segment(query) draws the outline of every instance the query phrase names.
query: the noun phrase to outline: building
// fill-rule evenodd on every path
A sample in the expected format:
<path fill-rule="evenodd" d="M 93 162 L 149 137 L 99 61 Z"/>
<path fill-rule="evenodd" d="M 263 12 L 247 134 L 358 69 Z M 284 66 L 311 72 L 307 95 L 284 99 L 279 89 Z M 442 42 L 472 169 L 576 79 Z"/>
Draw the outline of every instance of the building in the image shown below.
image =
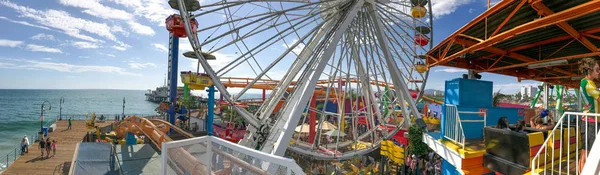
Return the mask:
<path fill-rule="evenodd" d="M 520 91 L 521 95 L 521 99 L 525 99 L 525 97 L 532 97 L 536 95 L 534 94 L 536 94 L 538 90 L 537 87 L 531 86 L 522 86 Z"/>

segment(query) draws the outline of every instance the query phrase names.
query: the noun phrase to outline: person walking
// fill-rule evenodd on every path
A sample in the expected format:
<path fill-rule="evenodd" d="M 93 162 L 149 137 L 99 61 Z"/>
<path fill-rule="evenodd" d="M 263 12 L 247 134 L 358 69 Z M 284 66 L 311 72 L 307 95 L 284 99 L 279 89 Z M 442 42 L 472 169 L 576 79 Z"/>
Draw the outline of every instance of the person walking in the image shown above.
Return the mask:
<path fill-rule="evenodd" d="M 73 118 L 69 117 L 68 122 L 68 128 L 66 129 L 70 130 L 72 126 L 72 119 Z"/>
<path fill-rule="evenodd" d="M 44 153 L 46 144 L 44 139 L 42 138 L 39 143 L 39 147 L 41 151 L 41 155 L 42 159 L 44 157 Z"/>
<path fill-rule="evenodd" d="M 25 142 L 25 153 L 28 153 L 28 148 L 30 144 L 28 137 L 26 135 L 24 136 Z"/>
<path fill-rule="evenodd" d="M 47 158 L 51 157 L 49 156 L 52 149 L 52 143 L 50 139 L 49 140 L 49 136 L 46 140 L 46 146 L 45 146 L 47 154 L 46 157 Z"/>
<path fill-rule="evenodd" d="M 21 145 L 21 154 L 22 156 L 25 152 L 26 144 L 25 146 L 26 143 L 25 138 L 26 137 L 22 138 Z"/>
<path fill-rule="evenodd" d="M 56 140 L 52 140 L 52 145 L 51 146 L 53 153 L 53 158 L 55 156 L 56 152 L 56 142 L 57 144 Z"/>

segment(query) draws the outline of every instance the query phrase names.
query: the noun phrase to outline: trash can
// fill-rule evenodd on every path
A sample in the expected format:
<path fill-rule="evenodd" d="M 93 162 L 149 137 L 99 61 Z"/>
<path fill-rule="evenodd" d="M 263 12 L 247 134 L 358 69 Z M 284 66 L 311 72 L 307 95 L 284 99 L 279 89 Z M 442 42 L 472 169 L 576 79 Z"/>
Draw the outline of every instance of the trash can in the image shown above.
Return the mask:
<path fill-rule="evenodd" d="M 43 127 L 42 129 L 42 133 L 43 132 L 45 137 L 49 136 L 48 135 L 48 127 Z"/>

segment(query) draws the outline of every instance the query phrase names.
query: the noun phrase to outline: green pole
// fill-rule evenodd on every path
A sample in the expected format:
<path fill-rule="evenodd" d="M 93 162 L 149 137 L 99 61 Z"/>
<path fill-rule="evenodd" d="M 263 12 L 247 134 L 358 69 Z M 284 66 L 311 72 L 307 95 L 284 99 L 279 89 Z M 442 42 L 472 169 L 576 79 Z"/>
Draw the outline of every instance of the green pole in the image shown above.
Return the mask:
<path fill-rule="evenodd" d="M 555 107 L 557 115 L 556 113 L 555 118 L 562 115 L 563 109 L 562 105 L 562 101 L 563 89 L 564 87 L 560 85 L 557 85 L 557 94 L 556 107 Z"/>
<path fill-rule="evenodd" d="M 536 103 L 537 103 L 537 99 L 538 100 L 540 95 L 542 91 L 542 89 L 538 89 L 538 90 L 530 106 L 530 108 L 534 108 Z M 544 86 L 544 83 L 541 83 L 541 86 Z"/>
<path fill-rule="evenodd" d="M 386 115 L 386 117 L 389 112 L 389 89 L 386 85 L 385 89 L 385 93 L 386 92 L 384 96 L 383 102 L 384 104 L 384 115 Z"/>
<path fill-rule="evenodd" d="M 184 84 L 183 88 L 184 92 L 184 102 L 187 102 L 188 99 L 190 94 L 190 90 L 187 84 Z"/>

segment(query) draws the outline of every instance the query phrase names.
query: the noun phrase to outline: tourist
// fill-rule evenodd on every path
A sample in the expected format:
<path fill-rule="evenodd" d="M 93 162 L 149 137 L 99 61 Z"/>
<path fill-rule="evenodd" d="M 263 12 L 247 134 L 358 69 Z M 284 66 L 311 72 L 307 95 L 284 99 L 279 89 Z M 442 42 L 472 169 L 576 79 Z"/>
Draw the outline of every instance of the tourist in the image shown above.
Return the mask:
<path fill-rule="evenodd" d="M 598 79 L 600 72 L 600 68 L 598 64 L 596 59 L 590 58 L 583 58 L 579 63 L 579 70 L 585 77 L 581 79 L 580 86 L 580 90 L 583 97 L 585 103 L 584 108 L 584 113 L 592 113 L 596 114 L 599 113 L 598 105 L 600 100 L 600 92 L 598 90 L 594 81 Z M 583 144 L 579 160 L 579 174 L 584 166 L 590 149 L 591 149 L 596 137 L 596 134 L 598 130 L 597 125 L 598 119 L 593 117 L 583 116 L 581 118 L 582 122 L 581 126 L 581 130 L 586 132 L 581 132 Z"/>
<path fill-rule="evenodd" d="M 40 140 L 39 147 L 41 151 L 41 155 L 42 153 L 41 157 L 43 158 L 44 156 L 44 151 L 46 150 L 45 148 L 46 144 L 43 138 Z"/>
<path fill-rule="evenodd" d="M 47 153 L 46 158 L 49 158 L 49 156 L 52 146 L 51 148 L 52 144 L 49 138 L 49 137 L 46 139 L 45 145 L 46 144 L 45 146 L 46 150 Z"/>
<path fill-rule="evenodd" d="M 525 134 L 529 133 L 525 131 L 526 125 L 524 120 L 518 120 L 516 124 L 516 128 L 517 132 Z"/>
<path fill-rule="evenodd" d="M 553 118 L 548 110 L 543 110 L 538 117 L 535 117 L 530 120 L 530 124 L 532 128 L 537 129 L 545 130 L 549 130 L 553 129 L 555 124 Z M 544 125 L 543 118 L 548 118 L 548 124 L 546 125 Z"/>
<path fill-rule="evenodd" d="M 510 128 L 508 126 L 508 121 L 506 117 L 504 116 L 500 118 L 497 123 L 496 128 L 501 129 L 507 130 L 510 131 Z"/>
<path fill-rule="evenodd" d="M 66 129 L 70 130 L 72 126 L 72 117 L 69 117 L 68 122 L 68 128 Z"/>
<path fill-rule="evenodd" d="M 53 153 L 53 158 L 55 156 L 56 152 L 56 140 L 52 140 L 52 145 L 51 146 Z"/>
<path fill-rule="evenodd" d="M 25 153 L 28 153 L 28 148 L 30 144 L 28 137 L 26 135 L 24 136 L 25 144 Z"/>
<path fill-rule="evenodd" d="M 22 137 L 21 146 L 21 154 L 22 156 L 25 152 L 26 146 L 26 137 L 24 137 L 23 139 Z"/>

